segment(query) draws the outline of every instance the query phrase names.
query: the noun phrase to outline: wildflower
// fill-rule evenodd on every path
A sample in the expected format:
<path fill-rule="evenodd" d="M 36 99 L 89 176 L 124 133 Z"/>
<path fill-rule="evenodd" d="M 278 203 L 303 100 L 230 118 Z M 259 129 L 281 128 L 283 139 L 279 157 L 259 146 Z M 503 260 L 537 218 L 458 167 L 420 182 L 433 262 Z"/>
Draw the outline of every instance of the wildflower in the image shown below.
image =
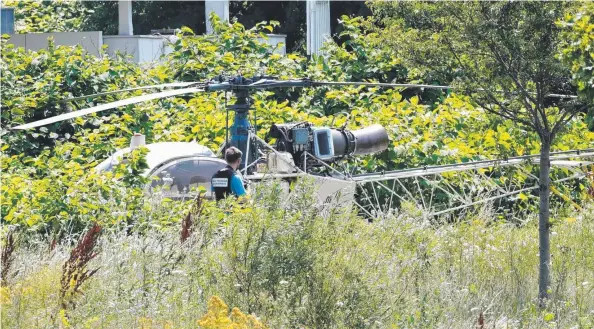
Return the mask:
<path fill-rule="evenodd" d="M 199 326 L 205 329 L 262 329 L 266 328 L 257 318 L 252 315 L 246 315 L 236 307 L 233 308 L 230 315 L 228 313 L 228 307 L 218 296 L 212 296 L 208 303 L 208 311 L 198 322 Z"/>
<path fill-rule="evenodd" d="M 65 309 L 60 309 L 59 314 L 60 319 L 63 327 L 67 328 L 71 326 L 71 323 L 70 325 L 67 315 L 66 317 L 66 313 Z"/>
<path fill-rule="evenodd" d="M 151 318 L 144 317 L 140 317 L 138 321 L 139 324 L 141 329 L 148 329 L 152 328 L 152 326 L 153 322 Z"/>
<path fill-rule="evenodd" d="M 10 289 L 7 287 L 0 287 L 0 305 L 10 305 L 12 304 L 11 295 Z"/>

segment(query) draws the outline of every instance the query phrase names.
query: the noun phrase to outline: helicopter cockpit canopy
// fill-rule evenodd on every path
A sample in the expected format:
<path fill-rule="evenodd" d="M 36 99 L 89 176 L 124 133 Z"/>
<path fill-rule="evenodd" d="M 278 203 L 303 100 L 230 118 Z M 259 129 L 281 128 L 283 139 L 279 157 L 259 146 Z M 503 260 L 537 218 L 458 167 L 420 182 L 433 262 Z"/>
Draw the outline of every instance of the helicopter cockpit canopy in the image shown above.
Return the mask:
<path fill-rule="evenodd" d="M 189 192 L 203 186 L 206 190 L 206 196 L 210 197 L 211 183 L 211 178 L 217 171 L 226 166 L 226 162 L 216 157 L 210 149 L 200 144 L 189 142 L 164 142 L 144 145 L 149 151 L 146 157 L 148 167 L 142 175 L 153 178 L 149 190 L 153 191 L 158 187 L 163 187 L 162 191 L 168 197 L 178 198 L 187 197 Z M 110 171 L 120 162 L 124 155 L 130 152 L 130 148 L 125 148 L 117 151 L 111 156 L 96 167 L 96 171 Z"/>

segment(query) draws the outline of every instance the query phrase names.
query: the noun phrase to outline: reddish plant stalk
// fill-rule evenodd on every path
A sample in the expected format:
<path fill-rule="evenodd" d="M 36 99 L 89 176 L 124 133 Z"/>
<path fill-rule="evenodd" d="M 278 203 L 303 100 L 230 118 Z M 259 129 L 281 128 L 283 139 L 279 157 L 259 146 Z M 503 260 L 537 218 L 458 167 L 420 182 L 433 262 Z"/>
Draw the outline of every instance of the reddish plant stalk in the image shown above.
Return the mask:
<path fill-rule="evenodd" d="M 478 329 L 484 329 L 485 327 L 484 315 L 482 311 L 481 312 L 478 319 Z"/>
<path fill-rule="evenodd" d="M 5 243 L 2 248 L 1 261 L 1 265 L 2 267 L 0 275 L 0 285 L 7 285 L 7 277 L 15 257 L 14 254 L 16 247 L 14 236 L 14 230 L 10 229 L 7 233 Z"/>
<path fill-rule="evenodd" d="M 195 205 L 188 213 L 182 222 L 181 241 L 182 243 L 186 241 L 190 236 L 192 232 L 193 223 L 192 216 L 196 214 L 196 218 L 199 218 L 202 211 L 203 205 L 202 198 L 201 194 L 198 194 Z"/>
<path fill-rule="evenodd" d="M 76 247 L 71 251 L 69 259 L 64 263 L 61 281 L 60 300 L 62 308 L 66 310 L 69 305 L 74 307 L 74 302 L 69 298 L 80 292 L 79 289 L 83 283 L 94 275 L 98 269 L 88 270 L 87 265 L 97 255 L 94 251 L 101 231 L 101 227 L 95 223 L 91 229 L 80 239 Z"/>

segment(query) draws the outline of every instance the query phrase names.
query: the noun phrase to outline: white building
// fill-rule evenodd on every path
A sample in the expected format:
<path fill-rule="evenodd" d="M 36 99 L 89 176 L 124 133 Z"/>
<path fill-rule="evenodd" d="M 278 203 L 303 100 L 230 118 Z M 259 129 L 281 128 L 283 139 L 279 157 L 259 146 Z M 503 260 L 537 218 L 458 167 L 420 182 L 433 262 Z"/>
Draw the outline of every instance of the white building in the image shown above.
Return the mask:
<path fill-rule="evenodd" d="M 69 32 L 39 33 L 12 34 L 9 43 L 31 50 L 37 50 L 47 47 L 47 40 L 51 35 L 57 45 L 81 45 L 87 51 L 92 54 L 98 55 L 103 45 L 108 45 L 107 52 L 111 55 L 119 52 L 131 55 L 133 61 L 140 63 L 152 62 L 158 60 L 161 56 L 173 51 L 169 45 L 171 36 L 161 35 L 134 35 L 133 30 L 132 9 L 133 1 L 128 0 L 124 1 L 120 0 L 118 4 L 118 35 L 103 35 L 101 31 Z M 307 30 L 307 54 L 318 53 L 324 41 L 330 37 L 330 5 L 329 0 L 306 0 Z M 207 18 L 212 11 L 224 20 L 229 20 L 229 0 L 206 0 L 205 5 L 205 13 Z M 260 40 L 274 46 L 280 45 L 277 52 L 284 55 L 286 51 L 286 35 L 274 34 L 268 34 L 268 39 Z M 212 33 L 212 28 L 207 21 L 207 33 Z"/>

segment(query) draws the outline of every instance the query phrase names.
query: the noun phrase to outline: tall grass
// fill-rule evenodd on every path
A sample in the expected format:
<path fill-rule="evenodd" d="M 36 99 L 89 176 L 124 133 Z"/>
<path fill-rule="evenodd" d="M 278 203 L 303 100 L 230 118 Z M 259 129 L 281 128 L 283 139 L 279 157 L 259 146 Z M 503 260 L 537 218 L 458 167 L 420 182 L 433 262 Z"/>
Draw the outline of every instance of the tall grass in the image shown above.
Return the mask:
<path fill-rule="evenodd" d="M 47 243 L 31 243 L 16 250 L 8 287 L 9 298 L 2 300 L 2 328 L 54 328 L 60 326 L 82 328 L 140 328 L 149 321 L 153 328 L 197 328 L 197 322 L 207 311 L 207 302 L 211 296 L 219 296 L 231 307 L 256 315 L 271 328 L 477 328 L 483 322 L 485 328 L 594 328 L 594 206 L 565 218 L 554 218 L 552 243 L 554 277 L 550 303 L 541 311 L 536 302 L 538 277 L 538 239 L 536 219 L 529 219 L 520 227 L 478 216 L 452 224 L 436 224 L 421 220 L 415 213 L 404 211 L 369 224 L 352 213 L 337 211 L 324 212 L 314 205 L 307 186 L 300 186 L 301 192 L 281 200 L 272 188 L 264 192 L 264 202 L 236 204 L 227 212 L 210 204 L 192 219 L 191 234 L 180 241 L 181 223 L 168 226 L 150 225 L 148 217 L 158 219 L 155 213 L 140 214 L 146 217 L 142 230 L 105 230 L 97 243 L 98 254 L 87 266 L 100 270 L 82 286 L 74 308 L 65 315 L 59 304 L 61 269 L 72 248 L 63 242 L 50 252 Z"/>

